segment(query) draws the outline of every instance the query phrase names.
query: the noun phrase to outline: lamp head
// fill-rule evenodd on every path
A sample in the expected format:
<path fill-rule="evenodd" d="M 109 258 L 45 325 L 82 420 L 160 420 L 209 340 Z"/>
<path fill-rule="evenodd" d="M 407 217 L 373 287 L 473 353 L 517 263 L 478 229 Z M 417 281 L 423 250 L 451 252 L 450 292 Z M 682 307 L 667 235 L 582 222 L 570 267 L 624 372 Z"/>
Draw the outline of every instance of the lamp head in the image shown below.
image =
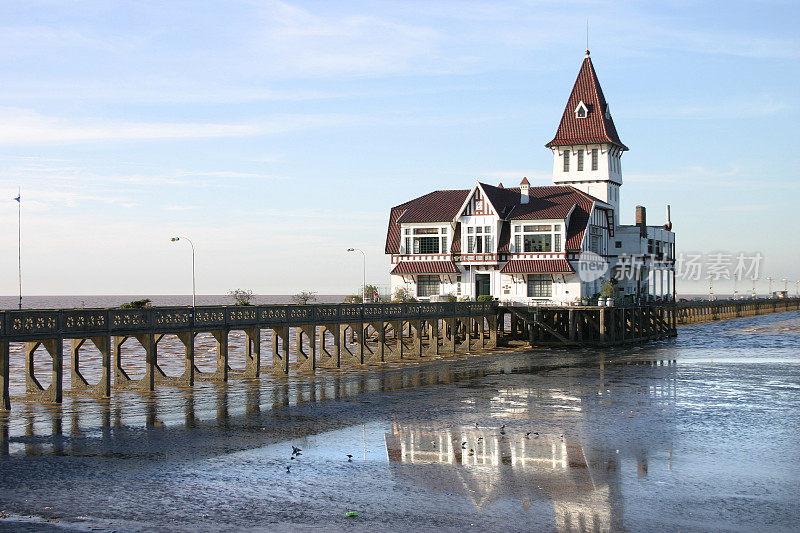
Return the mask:
<path fill-rule="evenodd" d="M 170 240 L 173 242 L 178 241 L 181 239 L 178 237 L 172 237 Z"/>
<path fill-rule="evenodd" d="M 354 251 L 354 248 L 349 248 L 345 251 L 351 252 Z"/>

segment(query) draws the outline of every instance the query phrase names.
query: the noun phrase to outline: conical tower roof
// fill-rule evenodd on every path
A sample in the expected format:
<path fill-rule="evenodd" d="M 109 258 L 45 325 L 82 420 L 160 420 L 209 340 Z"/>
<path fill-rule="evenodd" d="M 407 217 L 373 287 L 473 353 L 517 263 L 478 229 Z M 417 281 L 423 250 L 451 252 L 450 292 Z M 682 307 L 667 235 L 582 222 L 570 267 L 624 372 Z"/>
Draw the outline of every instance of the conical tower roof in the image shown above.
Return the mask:
<path fill-rule="evenodd" d="M 573 88 L 568 100 L 560 123 L 554 139 L 545 145 L 548 147 L 595 143 L 611 143 L 624 150 L 629 150 L 621 141 L 618 135 L 590 57 L 588 49 Z M 579 118 L 576 111 L 582 101 L 586 108 L 585 117 Z"/>

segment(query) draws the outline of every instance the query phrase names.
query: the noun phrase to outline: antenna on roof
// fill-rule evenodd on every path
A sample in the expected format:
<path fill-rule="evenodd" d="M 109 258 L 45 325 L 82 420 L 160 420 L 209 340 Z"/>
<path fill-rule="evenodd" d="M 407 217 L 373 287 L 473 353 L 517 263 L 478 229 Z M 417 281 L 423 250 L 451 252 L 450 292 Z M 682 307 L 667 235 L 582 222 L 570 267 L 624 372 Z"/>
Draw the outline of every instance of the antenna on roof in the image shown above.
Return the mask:
<path fill-rule="evenodd" d="M 586 54 L 585 52 L 586 57 L 589 57 L 589 20 L 587 16 L 586 23 Z"/>

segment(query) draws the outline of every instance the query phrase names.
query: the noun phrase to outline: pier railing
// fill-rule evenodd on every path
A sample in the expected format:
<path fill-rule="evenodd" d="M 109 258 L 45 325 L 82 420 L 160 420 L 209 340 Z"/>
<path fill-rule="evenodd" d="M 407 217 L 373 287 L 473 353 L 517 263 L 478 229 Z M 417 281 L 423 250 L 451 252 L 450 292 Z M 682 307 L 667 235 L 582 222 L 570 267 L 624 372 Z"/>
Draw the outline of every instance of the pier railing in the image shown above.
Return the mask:
<path fill-rule="evenodd" d="M 341 323 L 454 316 L 484 315 L 496 311 L 496 302 L 455 302 L 413 303 L 306 305 L 234 306 L 174 307 L 157 307 L 137 309 L 67 309 L 45 310 L 12 310 L 0 311 L 0 340 L 13 341 L 28 341 L 62 336 L 67 338 L 106 335 L 133 335 L 149 331 L 174 333 L 179 331 L 212 330 L 221 328 L 240 329 L 244 328 L 333 323 Z"/>
<path fill-rule="evenodd" d="M 680 301 L 676 303 L 677 313 L 677 323 L 681 325 L 752 316 L 800 310 L 800 298 L 749 299 L 736 299 L 693 301 Z"/>
<path fill-rule="evenodd" d="M 197 380 L 227 381 L 231 368 L 229 364 L 229 334 L 234 330 L 245 334 L 245 367 L 241 374 L 245 377 L 257 377 L 264 372 L 289 373 L 291 359 L 293 367 L 302 372 L 312 372 L 318 367 L 332 368 L 468 352 L 497 346 L 498 331 L 497 322 L 498 305 L 494 302 L 404 303 L 308 305 L 162 307 L 135 309 L 89 309 L 7 310 L 0 313 L 0 409 L 10 409 L 10 344 L 24 343 L 25 390 L 29 399 L 58 403 L 62 401 L 64 374 L 64 343 L 68 341 L 71 390 L 104 396 L 111 395 L 112 379 L 115 387 L 133 387 L 153 390 L 157 381 L 191 385 Z M 180 376 L 168 376 L 160 366 L 158 345 L 165 335 L 174 335 L 184 347 L 183 370 Z M 215 341 L 216 369 L 211 372 L 203 372 L 195 365 L 195 338 L 198 333 L 209 333 Z M 98 383 L 90 383 L 81 370 L 81 349 L 88 344 L 94 345 L 103 362 Z M 142 354 L 123 353 L 123 345 L 139 344 L 139 352 L 144 351 L 144 376 L 133 378 L 122 363 Z M 52 361 L 50 383 L 46 388 L 38 381 L 34 355 L 42 347 Z M 262 334 L 271 335 L 272 367 L 261 369 Z"/>

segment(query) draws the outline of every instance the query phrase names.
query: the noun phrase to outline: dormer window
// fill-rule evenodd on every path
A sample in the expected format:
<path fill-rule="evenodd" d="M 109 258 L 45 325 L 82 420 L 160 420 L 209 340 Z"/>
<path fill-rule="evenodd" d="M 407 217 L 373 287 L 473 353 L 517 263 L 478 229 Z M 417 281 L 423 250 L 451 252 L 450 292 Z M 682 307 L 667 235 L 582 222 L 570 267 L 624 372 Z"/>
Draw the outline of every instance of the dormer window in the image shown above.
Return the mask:
<path fill-rule="evenodd" d="M 588 115 L 588 109 L 586 105 L 581 101 L 576 108 L 575 111 L 576 118 L 583 119 L 581 118 L 586 118 Z"/>

